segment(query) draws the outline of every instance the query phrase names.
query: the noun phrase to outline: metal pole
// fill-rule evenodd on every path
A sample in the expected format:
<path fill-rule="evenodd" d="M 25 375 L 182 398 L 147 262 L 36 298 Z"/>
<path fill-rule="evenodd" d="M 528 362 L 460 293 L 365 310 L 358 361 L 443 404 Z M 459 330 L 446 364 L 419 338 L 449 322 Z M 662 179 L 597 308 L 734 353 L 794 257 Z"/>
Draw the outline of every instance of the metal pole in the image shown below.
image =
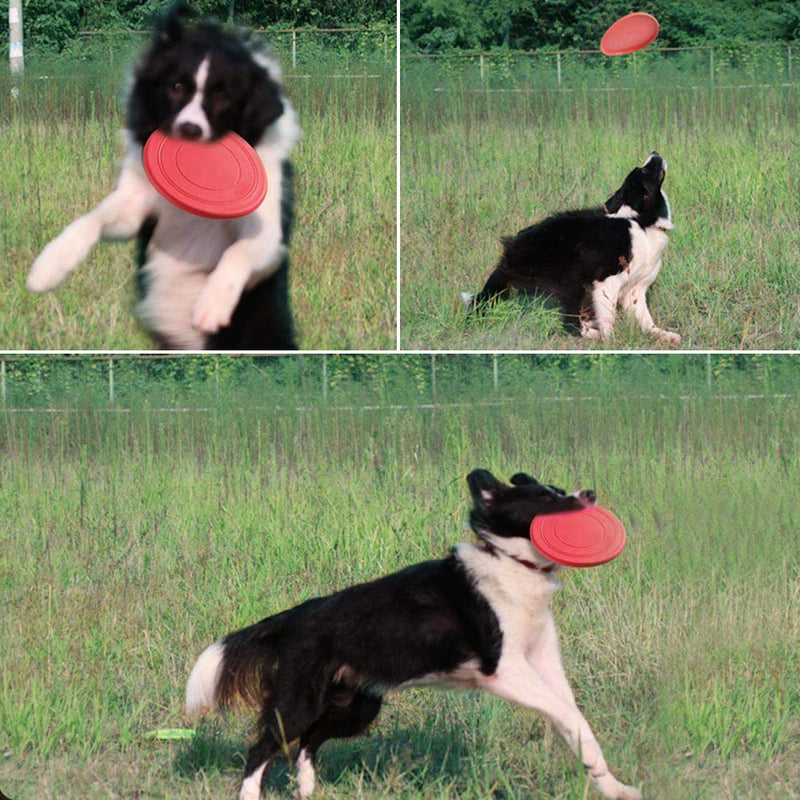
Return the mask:
<path fill-rule="evenodd" d="M 711 354 L 707 352 L 706 357 L 706 372 L 707 386 L 710 391 L 712 384 L 712 371 Z"/>
<path fill-rule="evenodd" d="M 114 404 L 114 373 L 113 358 L 109 358 L 108 367 L 109 391 L 109 404 L 112 405 Z"/>
<path fill-rule="evenodd" d="M 22 74 L 24 67 L 23 38 L 22 5 L 22 0 L 10 0 L 8 17 L 9 21 L 9 52 L 10 70 L 12 75 Z"/>
<path fill-rule="evenodd" d="M 713 47 L 710 51 L 710 56 L 709 60 L 710 66 L 710 79 L 712 86 L 714 83 L 714 52 Z"/>
<path fill-rule="evenodd" d="M 560 87 L 562 83 L 562 71 L 561 58 L 561 54 L 559 51 L 557 54 L 557 85 Z"/>
<path fill-rule="evenodd" d="M 435 401 L 437 388 L 436 385 L 436 355 L 432 353 L 431 358 L 431 380 L 432 396 Z"/>
<path fill-rule="evenodd" d="M 498 363 L 497 354 L 493 354 L 493 387 L 495 392 L 499 391 L 498 390 L 499 379 L 498 370 Z"/>
<path fill-rule="evenodd" d="M 328 385 L 327 355 L 323 355 L 322 360 L 322 366 L 323 398 L 324 400 L 327 399 Z"/>
<path fill-rule="evenodd" d="M 482 85 L 485 81 L 484 66 L 484 58 L 483 54 L 479 54 L 479 62 L 480 78 Z"/>
<path fill-rule="evenodd" d="M 787 45 L 787 59 L 788 79 L 791 80 L 792 74 L 792 54 L 791 45 Z"/>
<path fill-rule="evenodd" d="M 6 378 L 6 360 L 2 359 L 0 362 L 0 396 L 2 400 L 2 403 L 5 407 L 7 399 Z"/>
<path fill-rule="evenodd" d="M 296 65 L 297 57 L 297 49 L 296 45 L 297 41 L 297 34 L 296 30 L 292 30 L 292 65 L 294 70 L 296 70 L 297 64 Z"/>

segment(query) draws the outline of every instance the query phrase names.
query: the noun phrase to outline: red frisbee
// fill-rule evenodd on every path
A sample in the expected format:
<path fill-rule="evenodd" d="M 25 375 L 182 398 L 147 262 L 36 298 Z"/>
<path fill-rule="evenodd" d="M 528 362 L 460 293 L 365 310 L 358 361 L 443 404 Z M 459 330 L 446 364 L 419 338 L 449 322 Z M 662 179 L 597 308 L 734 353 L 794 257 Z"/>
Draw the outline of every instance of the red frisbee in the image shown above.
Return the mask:
<path fill-rule="evenodd" d="M 546 558 L 558 564 L 571 567 L 587 567 L 600 565 L 617 557 L 625 547 L 626 536 L 623 524 L 613 513 L 604 508 L 597 506 L 580 510 L 535 516 L 530 527 L 531 540 L 537 550 Z"/>
<path fill-rule="evenodd" d="M 156 130 L 147 140 L 143 153 L 144 169 L 153 187 L 166 199 L 175 206 L 194 215 L 217 219 L 227 219 L 241 217 L 251 213 L 262 203 L 267 191 L 267 176 L 263 164 L 253 149 L 244 139 L 232 132 L 215 142 L 211 143 L 172 138 Z"/>
<path fill-rule="evenodd" d="M 605 55 L 619 55 L 631 53 L 647 46 L 655 40 L 659 31 L 659 23 L 652 15 L 642 12 L 635 12 L 622 17 L 610 26 L 601 39 L 600 48 Z"/>

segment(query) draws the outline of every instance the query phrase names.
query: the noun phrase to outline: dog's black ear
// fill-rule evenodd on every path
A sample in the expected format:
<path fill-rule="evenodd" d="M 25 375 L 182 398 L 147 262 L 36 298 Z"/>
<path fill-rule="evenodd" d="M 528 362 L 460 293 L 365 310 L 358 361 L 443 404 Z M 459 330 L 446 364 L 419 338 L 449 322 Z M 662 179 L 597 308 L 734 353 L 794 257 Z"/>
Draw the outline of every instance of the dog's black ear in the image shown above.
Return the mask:
<path fill-rule="evenodd" d="M 190 5 L 182 0 L 178 0 L 169 7 L 164 15 L 157 20 L 157 36 L 162 43 L 169 42 L 177 42 L 182 39 L 184 30 L 184 21 L 190 20 L 196 16 L 195 12 Z"/>
<path fill-rule="evenodd" d="M 512 476 L 510 480 L 511 484 L 515 486 L 532 485 L 539 485 L 539 482 L 534 478 L 526 473 L 520 472 Z"/>
<path fill-rule="evenodd" d="M 616 214 L 624 204 L 626 206 L 626 193 L 636 185 L 641 185 L 641 168 L 636 167 L 626 177 L 621 187 L 608 199 L 604 205 L 604 209 L 607 214 Z"/>
<path fill-rule="evenodd" d="M 499 489 L 503 488 L 503 484 L 490 472 L 484 469 L 477 469 L 468 474 L 466 479 L 474 501 L 478 505 L 484 505 L 493 498 L 494 493 Z"/>
<path fill-rule="evenodd" d="M 268 126 L 280 117 L 284 110 L 280 87 L 273 79 L 268 70 L 256 65 L 253 70 L 251 76 L 250 89 L 244 106 L 242 110 L 239 131 L 241 135 L 251 146 L 255 146 L 262 137 Z"/>

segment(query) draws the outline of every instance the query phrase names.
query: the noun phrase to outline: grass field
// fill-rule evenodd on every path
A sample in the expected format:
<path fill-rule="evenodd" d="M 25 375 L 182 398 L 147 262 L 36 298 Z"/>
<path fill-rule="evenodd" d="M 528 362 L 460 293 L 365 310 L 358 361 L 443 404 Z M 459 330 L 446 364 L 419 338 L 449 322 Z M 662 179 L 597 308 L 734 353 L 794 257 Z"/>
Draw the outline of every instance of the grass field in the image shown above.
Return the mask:
<path fill-rule="evenodd" d="M 563 333 L 557 311 L 534 299 L 502 304 L 480 321 L 467 322 L 458 301 L 460 291 L 478 291 L 499 259 L 499 237 L 510 235 L 555 211 L 601 204 L 614 192 L 628 172 L 656 148 L 670 164 L 664 186 L 670 200 L 675 226 L 659 278 L 648 296 L 655 324 L 682 334 L 685 349 L 795 349 L 800 343 L 800 236 L 796 222 L 800 215 L 797 169 L 798 86 L 734 88 L 706 85 L 680 89 L 668 81 L 611 92 L 586 82 L 570 91 L 529 91 L 537 82 L 512 82 L 517 91 L 481 92 L 479 80 L 413 61 L 403 66 L 401 109 L 401 340 L 403 348 L 480 349 L 663 348 L 622 318 L 610 343 L 597 344 Z"/>
<path fill-rule="evenodd" d="M 160 367 L 169 381 L 146 380 L 144 367 L 116 372 L 129 412 L 109 413 L 100 369 L 66 380 L 67 362 L 46 360 L 8 366 L 9 393 L 24 382 L 79 413 L 0 413 L 0 775 L 0 790 L 14 800 L 235 797 L 251 719 L 210 722 L 193 742 L 160 742 L 145 737 L 154 728 L 181 726 L 184 682 L 199 650 L 224 632 L 322 592 L 446 552 L 461 539 L 468 505 L 464 474 L 481 465 L 506 478 L 521 468 L 570 488 L 590 486 L 628 525 L 628 548 L 618 560 L 601 568 L 568 572 L 555 602 L 566 666 L 577 696 L 618 778 L 641 785 L 652 800 L 787 800 L 800 786 L 800 690 L 798 683 L 798 484 L 800 480 L 796 359 L 714 358 L 707 383 L 702 361 L 668 355 L 611 359 L 577 355 L 499 360 L 501 387 L 488 407 L 492 361 L 478 356 L 437 358 L 441 393 L 466 405 L 359 410 L 361 404 L 420 403 L 424 360 L 395 356 L 329 361 L 327 403 L 313 380 L 319 356 L 263 363 L 234 379 L 232 361 L 222 361 L 217 383 L 175 394 L 174 381 L 213 375 L 213 362 L 188 359 Z M 320 754 L 320 798 L 576 799 L 587 797 L 582 770 L 541 717 L 478 694 L 412 691 L 393 698 L 367 739 L 327 744 Z M 287 797 L 293 779 L 281 766 L 270 780 L 268 798 Z M 162 413 L 155 407 L 170 396 L 174 405 L 209 407 L 209 412 Z"/>
<path fill-rule="evenodd" d="M 104 64 L 60 61 L 49 65 L 29 64 L 18 104 L 3 102 L 0 125 L 4 146 L 0 152 L 0 260 L 5 274 L 0 296 L 0 349 L 148 349 L 153 345 L 134 320 L 134 245 L 100 244 L 78 271 L 53 293 L 39 297 L 24 290 L 24 279 L 36 253 L 68 223 L 90 209 L 115 186 L 121 155 L 123 70 Z M 371 65 L 361 71 L 378 77 L 350 79 L 321 74 L 287 79 L 287 92 L 295 106 L 305 137 L 295 151 L 296 225 L 291 248 L 291 300 L 297 321 L 300 349 L 395 349 L 396 254 L 395 94 L 393 65 Z M 0 95 L 9 98 L 9 75 L 0 75 Z"/>

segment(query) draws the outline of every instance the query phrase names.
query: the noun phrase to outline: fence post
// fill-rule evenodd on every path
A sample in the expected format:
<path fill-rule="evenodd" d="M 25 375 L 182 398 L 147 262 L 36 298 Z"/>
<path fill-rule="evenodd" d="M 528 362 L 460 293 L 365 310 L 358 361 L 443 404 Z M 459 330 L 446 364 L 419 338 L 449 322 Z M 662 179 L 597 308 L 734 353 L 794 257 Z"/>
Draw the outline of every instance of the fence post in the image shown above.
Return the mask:
<path fill-rule="evenodd" d="M 484 55 L 481 53 L 479 56 L 479 65 L 481 85 L 485 83 L 484 64 Z"/>
<path fill-rule="evenodd" d="M 712 369 L 711 354 L 707 352 L 706 357 L 706 378 L 707 386 L 710 392 L 712 385 Z"/>
<path fill-rule="evenodd" d="M 557 85 L 560 87 L 562 84 L 562 72 L 561 57 L 561 53 L 557 51 Z"/>
<path fill-rule="evenodd" d="M 297 43 L 297 32 L 294 28 L 292 31 L 292 64 L 293 70 L 296 70 L 297 64 L 297 49 L 296 45 Z"/>
<path fill-rule="evenodd" d="M 2 359 L 0 362 L 0 398 L 2 401 L 3 406 L 5 406 L 7 398 L 6 381 L 6 360 Z"/>
<path fill-rule="evenodd" d="M 114 384 L 114 373 L 113 358 L 109 358 L 108 363 L 108 370 L 109 392 L 109 404 L 113 406 L 115 397 Z"/>
<path fill-rule="evenodd" d="M 498 369 L 498 360 L 496 352 L 493 357 L 493 386 L 495 393 L 498 391 L 499 380 Z"/>
<path fill-rule="evenodd" d="M 436 355 L 431 353 L 431 381 L 432 397 L 435 402 L 437 392 L 436 377 Z"/>
<path fill-rule="evenodd" d="M 323 354 L 322 359 L 322 378 L 323 400 L 327 400 L 328 386 L 328 378 L 327 359 L 327 355 Z"/>
<path fill-rule="evenodd" d="M 787 64 L 788 80 L 791 81 L 792 75 L 792 58 L 791 45 L 787 45 Z"/>
<path fill-rule="evenodd" d="M 709 51 L 710 55 L 709 60 L 710 80 L 712 87 L 714 84 L 714 51 L 713 46 Z"/>

